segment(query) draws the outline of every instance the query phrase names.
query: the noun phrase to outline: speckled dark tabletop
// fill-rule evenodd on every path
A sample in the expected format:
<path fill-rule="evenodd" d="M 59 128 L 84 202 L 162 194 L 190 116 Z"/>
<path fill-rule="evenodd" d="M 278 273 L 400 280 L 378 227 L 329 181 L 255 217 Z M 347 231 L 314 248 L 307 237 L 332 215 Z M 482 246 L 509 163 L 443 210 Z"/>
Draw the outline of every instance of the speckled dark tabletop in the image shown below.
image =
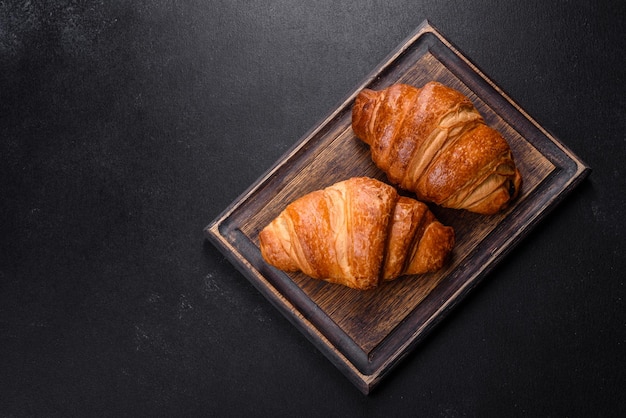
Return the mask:
<path fill-rule="evenodd" d="M 625 222 L 626 70 L 626 3 L 606 1 L 504 2 L 374 1 L 13 1 L 0 4 L 0 417 L 67 416 L 616 416 L 626 408 Z M 242 276 L 203 236 L 202 229 L 323 117 L 426 18 L 531 115 L 594 170 L 370 396 L 364 396 Z"/>

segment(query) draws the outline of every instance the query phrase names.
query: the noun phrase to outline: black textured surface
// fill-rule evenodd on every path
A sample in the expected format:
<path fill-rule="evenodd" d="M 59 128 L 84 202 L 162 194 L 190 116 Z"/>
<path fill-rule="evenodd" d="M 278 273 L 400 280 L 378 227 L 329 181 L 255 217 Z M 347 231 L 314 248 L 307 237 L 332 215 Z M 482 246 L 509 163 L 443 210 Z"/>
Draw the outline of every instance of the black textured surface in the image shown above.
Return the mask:
<path fill-rule="evenodd" d="M 237 416 L 354 415 L 489 416 L 618 416 L 626 407 L 626 340 L 624 215 L 626 123 L 626 3 L 606 1 L 509 2 L 167 1 L 117 1 L 0 2 L 0 416 L 232 415 Z M 531 233 L 460 307 L 368 397 L 362 395 L 203 238 L 202 229 L 346 95 L 377 64 L 426 18 L 515 100 L 594 169 L 590 177 Z"/>

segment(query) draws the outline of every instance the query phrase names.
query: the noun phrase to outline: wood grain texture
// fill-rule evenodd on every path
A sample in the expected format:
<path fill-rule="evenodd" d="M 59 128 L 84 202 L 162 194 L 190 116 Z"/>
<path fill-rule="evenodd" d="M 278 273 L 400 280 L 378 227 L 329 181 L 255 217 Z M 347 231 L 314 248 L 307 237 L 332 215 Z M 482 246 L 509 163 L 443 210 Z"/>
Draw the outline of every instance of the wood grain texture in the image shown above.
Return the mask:
<path fill-rule="evenodd" d="M 340 106 L 303 138 L 273 167 L 206 229 L 207 235 L 271 302 L 278 308 L 365 393 L 369 392 L 426 334 L 537 222 L 554 205 L 586 175 L 588 168 L 527 115 L 475 67 L 459 53 L 429 24 L 425 23 L 380 65 Z M 361 291 L 312 279 L 300 273 L 286 274 L 266 265 L 260 256 L 258 248 L 258 233 L 292 201 L 300 196 L 354 176 L 369 176 L 385 181 L 385 175 L 372 163 L 368 147 L 356 138 L 351 128 L 351 108 L 354 98 L 362 88 L 380 89 L 399 82 L 420 86 L 433 79 L 460 91 L 470 98 L 490 126 L 498 130 L 509 143 L 524 181 L 520 195 L 506 211 L 494 216 L 486 216 L 429 205 L 439 221 L 455 228 L 456 242 L 451 261 L 437 273 L 400 278 L 369 291 Z"/>

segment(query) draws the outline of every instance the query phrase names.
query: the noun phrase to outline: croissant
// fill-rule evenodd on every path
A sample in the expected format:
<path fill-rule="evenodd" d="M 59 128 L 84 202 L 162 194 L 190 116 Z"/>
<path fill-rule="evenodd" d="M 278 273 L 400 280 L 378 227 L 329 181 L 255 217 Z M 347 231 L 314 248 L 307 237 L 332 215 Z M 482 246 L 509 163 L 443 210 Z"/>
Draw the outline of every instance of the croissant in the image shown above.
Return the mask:
<path fill-rule="evenodd" d="M 394 187 L 369 177 L 355 177 L 302 196 L 291 203 L 259 233 L 261 255 L 267 263 L 283 271 L 300 271 L 311 277 L 361 290 L 371 289 L 379 285 L 382 281 L 391 280 L 403 275 L 419 274 L 436 271 L 443 266 L 454 244 L 454 232 L 452 227 L 442 225 L 435 217 L 425 204 L 414 199 L 400 196 Z"/>
<path fill-rule="evenodd" d="M 419 89 L 405 84 L 396 84 L 379 91 L 364 89 L 357 95 L 352 111 L 352 128 L 357 137 L 369 145 L 372 159 L 377 166 L 386 173 L 390 182 L 414 193 L 419 200 L 431 202 L 444 207 L 463 209 L 482 214 L 494 214 L 505 208 L 518 194 L 522 181 L 520 173 L 516 167 L 508 143 L 497 131 L 489 127 L 467 96 L 437 82 L 429 82 Z"/>

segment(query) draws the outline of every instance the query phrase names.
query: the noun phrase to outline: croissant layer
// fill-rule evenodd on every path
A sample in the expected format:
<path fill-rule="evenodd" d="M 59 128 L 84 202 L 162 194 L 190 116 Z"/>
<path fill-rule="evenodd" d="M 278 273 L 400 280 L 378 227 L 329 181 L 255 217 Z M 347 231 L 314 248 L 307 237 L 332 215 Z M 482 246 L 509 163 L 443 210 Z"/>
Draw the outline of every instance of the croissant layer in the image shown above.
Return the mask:
<path fill-rule="evenodd" d="M 419 200 L 428 201 L 446 207 L 462 209 L 484 214 L 494 214 L 505 208 L 518 194 L 523 179 L 515 165 L 509 145 L 499 133 L 487 125 L 468 97 L 453 89 L 436 82 L 430 82 L 420 88 L 398 83 L 380 91 L 365 89 L 357 96 L 352 112 L 352 127 L 357 137 L 369 145 L 372 159 L 377 166 L 386 173 L 389 180 L 403 189 L 414 192 Z"/>
<path fill-rule="evenodd" d="M 355 177 L 305 195 L 292 202 L 259 233 L 261 253 L 266 262 L 283 271 L 301 271 L 308 276 L 362 290 L 374 288 L 384 280 L 392 280 L 405 274 L 420 274 L 435 271 L 442 267 L 454 245 L 454 230 L 439 223 L 426 205 L 414 199 L 399 196 L 395 188 L 377 180 L 366 177 Z"/>

